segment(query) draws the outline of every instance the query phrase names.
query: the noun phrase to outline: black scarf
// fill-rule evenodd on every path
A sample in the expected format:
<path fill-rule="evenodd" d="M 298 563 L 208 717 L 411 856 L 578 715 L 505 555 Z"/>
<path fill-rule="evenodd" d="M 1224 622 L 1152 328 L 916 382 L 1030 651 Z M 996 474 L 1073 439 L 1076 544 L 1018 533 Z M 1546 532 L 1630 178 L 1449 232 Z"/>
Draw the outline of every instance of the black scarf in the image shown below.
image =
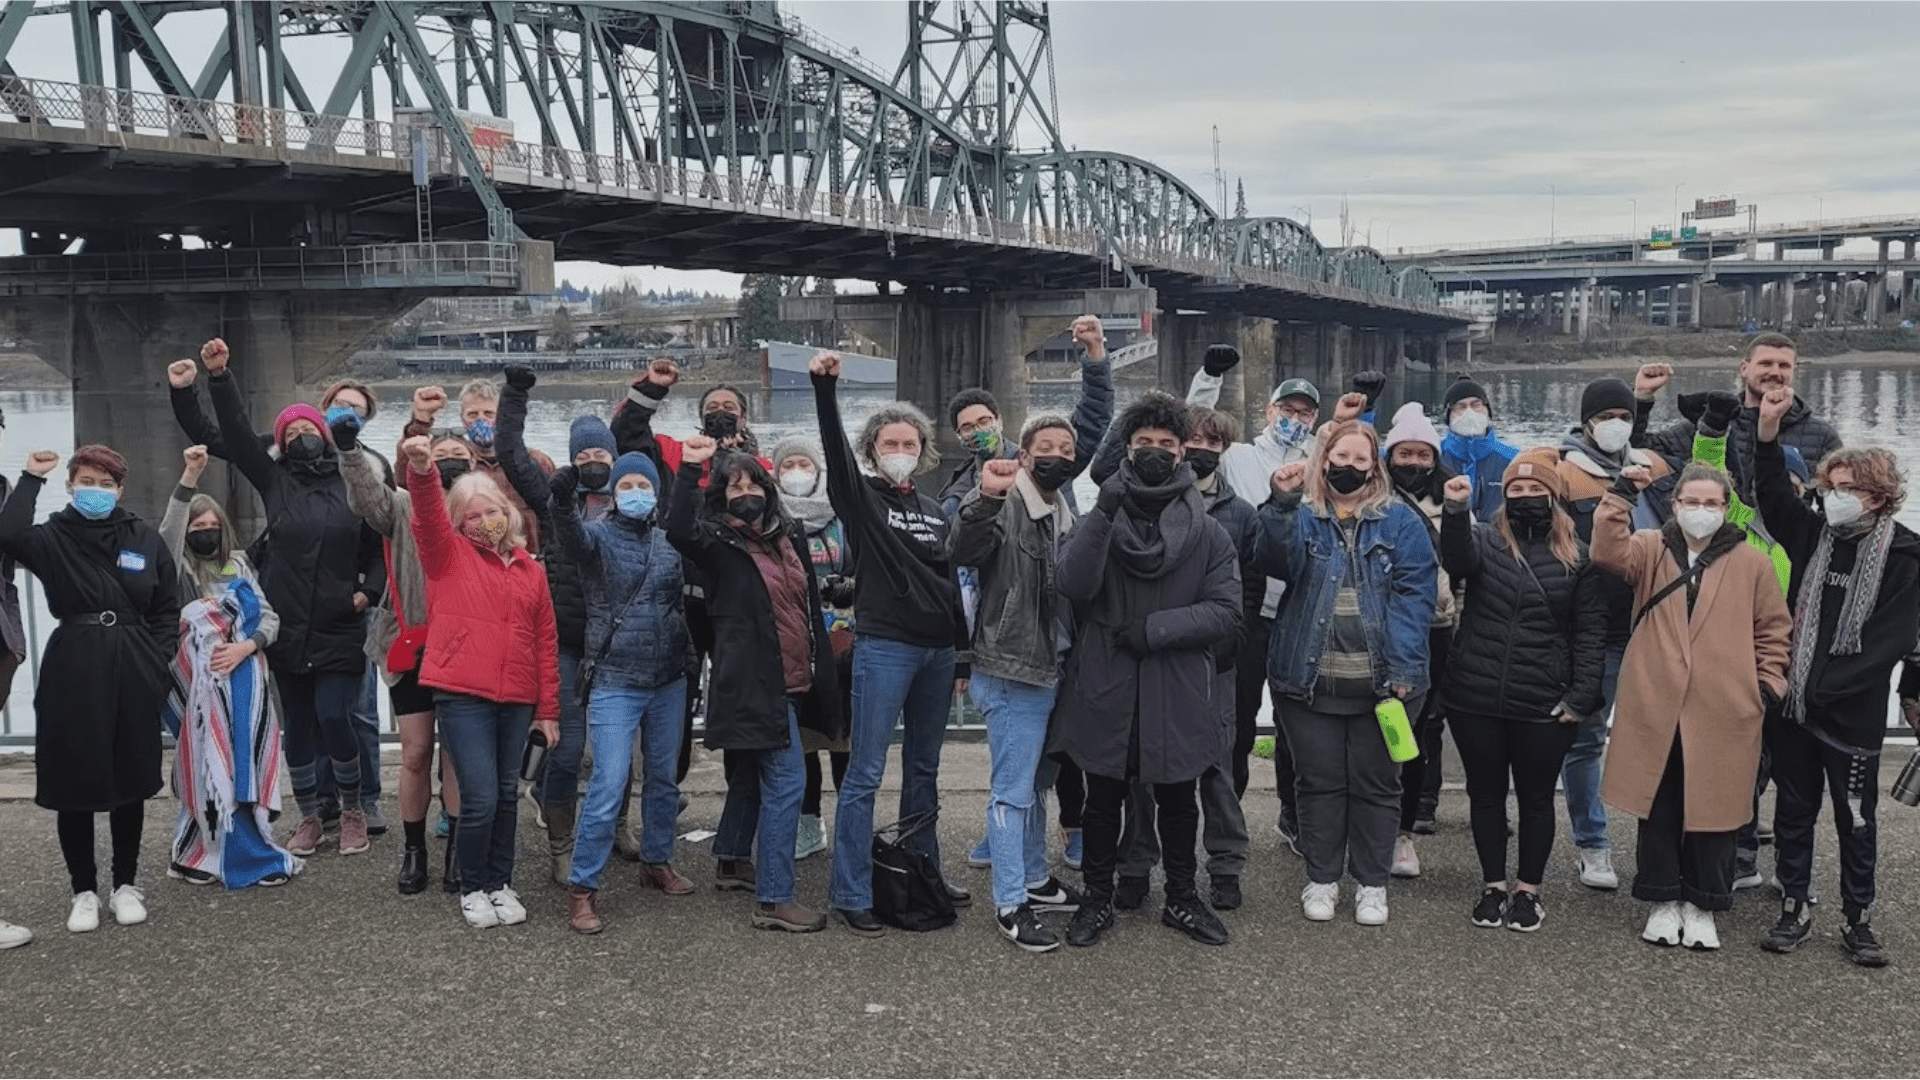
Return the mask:
<path fill-rule="evenodd" d="M 1130 462 L 1122 464 L 1121 475 L 1127 489 L 1120 514 L 1114 516 L 1113 552 L 1122 567 L 1138 578 L 1159 579 L 1177 566 L 1199 535 L 1200 523 L 1206 514 L 1189 466 L 1181 462 L 1166 485 L 1148 486 L 1137 477 Z"/>

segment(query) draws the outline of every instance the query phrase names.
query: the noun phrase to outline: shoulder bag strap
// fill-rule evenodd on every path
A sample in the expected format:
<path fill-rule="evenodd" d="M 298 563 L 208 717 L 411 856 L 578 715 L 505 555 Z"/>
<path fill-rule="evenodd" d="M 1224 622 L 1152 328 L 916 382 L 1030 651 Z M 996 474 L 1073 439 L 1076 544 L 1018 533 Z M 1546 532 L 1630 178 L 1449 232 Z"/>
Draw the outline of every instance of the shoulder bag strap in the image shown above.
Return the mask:
<path fill-rule="evenodd" d="M 1695 581 L 1703 574 L 1710 561 L 1708 553 L 1703 552 L 1700 558 L 1691 566 L 1650 597 L 1639 611 L 1634 620 L 1633 629 L 1637 630 L 1639 624 L 1653 608 L 1675 592 Z"/>

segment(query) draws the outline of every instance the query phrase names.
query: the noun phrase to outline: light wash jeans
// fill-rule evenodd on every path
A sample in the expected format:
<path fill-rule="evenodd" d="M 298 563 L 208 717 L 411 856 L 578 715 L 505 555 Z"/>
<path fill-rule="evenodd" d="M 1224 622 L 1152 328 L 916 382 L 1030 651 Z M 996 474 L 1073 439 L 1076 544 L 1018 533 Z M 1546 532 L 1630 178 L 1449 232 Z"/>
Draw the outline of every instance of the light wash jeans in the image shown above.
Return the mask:
<path fill-rule="evenodd" d="M 646 863 L 671 863 L 679 795 L 674 776 L 680 745 L 685 682 L 677 678 L 659 687 L 595 686 L 586 711 L 588 736 L 592 740 L 595 765 L 578 820 L 569 880 L 572 885 L 596 890 L 613 846 L 614 825 L 629 782 L 630 752 L 638 732 L 644 746 L 642 858 Z"/>
<path fill-rule="evenodd" d="M 1610 849 L 1606 809 L 1599 796 L 1604 751 L 1608 737 L 1624 648 L 1610 648 L 1606 654 L 1602 686 L 1602 707 L 1581 723 L 1562 766 L 1562 782 L 1572 837 L 1578 849 Z"/>
<path fill-rule="evenodd" d="M 990 797 L 986 838 L 992 862 L 993 898 L 996 909 L 1012 909 L 1026 902 L 1028 886 L 1043 887 L 1049 876 L 1046 847 L 1046 813 L 1040 771 L 1057 772 L 1058 765 L 1044 754 L 1049 719 L 1057 694 L 1057 687 L 1041 687 L 977 673 L 970 680 L 969 693 L 985 717 L 990 755 Z"/>
<path fill-rule="evenodd" d="M 800 805 L 806 783 L 795 706 L 788 701 L 788 744 L 785 748 L 753 751 L 727 751 L 735 766 L 727 779 L 728 791 L 713 848 L 716 858 L 745 859 L 750 858 L 757 834 L 759 857 L 755 864 L 757 901 L 777 905 L 795 900 L 795 850 Z"/>
<path fill-rule="evenodd" d="M 444 750 L 452 760 L 461 798 L 461 812 L 454 839 L 463 893 L 495 891 L 510 884 L 514 862 L 520 765 L 535 706 L 496 703 L 467 695 L 436 691 L 435 710 Z"/>
<path fill-rule="evenodd" d="M 838 794 L 830 903 L 841 910 L 866 910 L 872 908 L 872 846 L 876 794 L 884 774 L 888 750 L 896 724 L 903 724 L 901 818 L 938 811 L 938 771 L 954 689 L 955 650 L 950 647 L 929 647 L 858 634 L 853 654 L 850 756 L 844 788 Z M 920 831 L 910 842 L 929 857 L 937 874 L 940 862 L 936 828 Z"/>

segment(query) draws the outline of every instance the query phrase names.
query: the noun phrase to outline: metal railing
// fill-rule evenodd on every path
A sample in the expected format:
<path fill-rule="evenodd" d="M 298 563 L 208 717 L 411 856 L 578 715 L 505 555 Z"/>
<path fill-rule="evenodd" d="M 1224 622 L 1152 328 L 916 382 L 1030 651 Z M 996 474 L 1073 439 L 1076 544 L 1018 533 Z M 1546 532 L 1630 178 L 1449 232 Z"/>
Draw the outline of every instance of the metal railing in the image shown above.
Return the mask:
<path fill-rule="evenodd" d="M 346 247 L 208 248 L 30 257 L 0 260 L 0 293 L 42 292 L 55 287 L 102 288 L 117 285 L 141 286 L 162 279 L 174 288 L 255 286 L 260 288 L 351 289 L 431 285 L 518 288 L 522 261 L 517 244 L 482 241 L 452 241 Z"/>
<path fill-rule="evenodd" d="M 1825 235 L 1840 239 L 1837 234 L 1863 236 L 1882 231 L 1911 231 L 1920 234 L 1920 213 L 1902 216 L 1873 215 L 1861 217 L 1806 220 L 1763 225 L 1751 233 L 1744 228 L 1723 231 L 1701 228 L 1697 241 L 1685 241 L 1676 236 L 1673 243 L 1677 247 L 1707 239 L 1728 241 L 1756 239 L 1763 243 L 1778 237 L 1791 239 Z M 1476 251 L 1505 250 L 1554 249 L 1567 246 L 1648 244 L 1651 237 L 1644 235 L 1594 234 L 1593 235 L 1542 237 L 1429 245 L 1416 250 L 1410 249 L 1390 256 L 1395 261 Z"/>

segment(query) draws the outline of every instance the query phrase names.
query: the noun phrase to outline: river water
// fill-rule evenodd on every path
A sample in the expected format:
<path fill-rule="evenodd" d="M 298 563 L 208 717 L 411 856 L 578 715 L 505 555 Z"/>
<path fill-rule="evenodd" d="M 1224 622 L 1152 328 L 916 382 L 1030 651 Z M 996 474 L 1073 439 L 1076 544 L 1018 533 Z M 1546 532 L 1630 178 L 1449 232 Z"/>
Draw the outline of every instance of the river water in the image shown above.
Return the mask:
<path fill-rule="evenodd" d="M 1891 363 L 1880 357 L 1838 358 L 1802 367 L 1797 390 L 1817 414 L 1833 423 L 1849 446 L 1880 445 L 1893 449 L 1904 462 L 1920 461 L 1920 366 Z M 1563 368 L 1490 372 L 1478 376 L 1489 392 L 1497 431 L 1515 445 L 1557 444 L 1574 422 L 1582 389 L 1590 379 L 1613 373 L 1631 382 L 1631 366 L 1616 371 Z M 0 466 L 14 477 L 29 450 L 51 448 L 65 455 L 73 449 L 71 395 L 63 390 L 0 392 L 6 423 Z M 528 421 L 528 442 L 562 461 L 571 418 L 589 410 L 607 416 L 615 399 L 610 394 L 581 390 L 574 394 L 548 390 L 531 404 Z M 817 434 L 811 394 L 804 390 L 763 393 L 752 405 L 754 427 L 765 451 L 787 433 Z M 1410 374 L 1389 390 L 1380 410 L 1383 424 L 1402 400 L 1422 400 L 1433 415 L 1452 377 Z M 1679 368 L 1654 420 L 1671 419 L 1674 393 L 1733 386 L 1733 363 L 1721 368 Z M 0 728 L 0 738 L 32 732 L 31 669 L 16 678 Z M 406 400 L 397 393 L 383 395 L 381 415 L 368 427 L 367 439 L 382 449 L 393 446 L 406 415 Z M 696 429 L 696 393 L 670 396 L 657 417 L 658 431 L 683 435 Z M 1078 399 L 1078 384 L 1048 384 L 1032 388 L 1028 412 L 1070 414 Z M 857 434 L 862 421 L 890 395 L 861 390 L 842 395 L 846 428 Z M 31 593 L 35 651 L 52 629 L 51 619 L 23 571 L 20 586 Z M 49 484 L 39 500 L 42 518 L 68 501 L 62 484 Z M 1920 500 L 1910 500 L 1899 519 L 1920 530 Z M 161 468 L 172 476 L 179 463 L 134 462 L 134 468 Z M 1090 505 L 1094 491 L 1085 477 L 1078 482 L 1082 505 Z M 159 507 L 133 507 L 157 520 Z M 171 416 L 161 415 L 153 422 L 171 424 Z"/>

